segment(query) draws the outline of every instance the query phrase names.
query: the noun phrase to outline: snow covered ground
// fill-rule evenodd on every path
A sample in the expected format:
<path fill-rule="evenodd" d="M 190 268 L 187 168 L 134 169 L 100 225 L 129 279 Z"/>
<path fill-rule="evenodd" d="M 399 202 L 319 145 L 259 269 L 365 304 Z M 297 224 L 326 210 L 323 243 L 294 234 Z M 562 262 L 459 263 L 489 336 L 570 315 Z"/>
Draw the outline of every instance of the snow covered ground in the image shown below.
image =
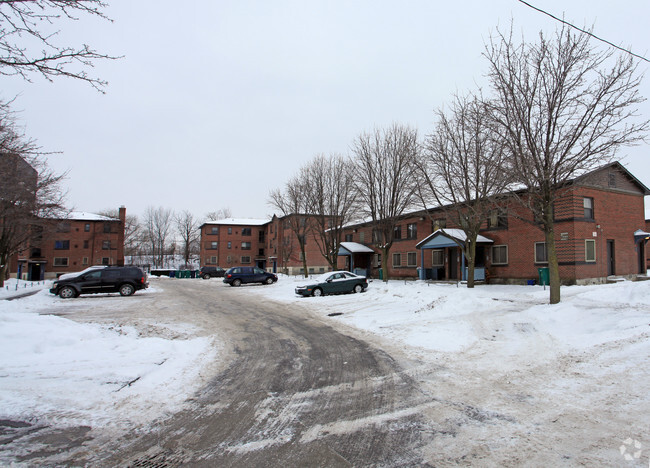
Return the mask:
<path fill-rule="evenodd" d="M 49 284 L 34 285 L 37 294 L 9 301 L 1 299 L 17 295 L 10 281 L 8 286 L 0 295 L 0 419 L 24 421 L 38 419 L 40 423 L 56 425 L 81 424 L 100 427 L 118 424 L 122 425 L 145 424 L 162 415 L 161 408 L 170 413 L 178 409 L 200 384 L 197 376 L 204 365 L 215 360 L 218 348 L 210 337 L 177 338 L 191 334 L 192 330 L 183 330 L 183 324 L 165 325 L 174 329 L 169 338 L 144 336 L 132 327 L 126 327 L 115 324 L 82 323 L 64 318 L 72 307 L 78 314 L 93 307 L 93 296 L 83 296 L 73 301 L 60 299 L 48 293 Z M 109 306 L 119 310 L 127 299 L 116 295 Z M 150 288 L 136 296 L 160 294 L 156 288 Z M 19 285 L 19 293 L 26 290 Z"/>
<path fill-rule="evenodd" d="M 521 425 L 510 437 L 529 447 L 530 455 L 550 448 L 539 446 L 539 436 L 522 441 L 521 433 L 534 434 L 542 428 L 546 437 L 557 438 L 558 448 L 568 443 L 560 439 L 585 434 L 592 438 L 583 442 L 588 452 L 609 451 L 603 459 L 612 459 L 612 450 L 622 450 L 627 442 L 643 446 L 646 466 L 650 452 L 650 398 L 650 366 L 650 282 L 625 282 L 609 285 L 563 287 L 561 304 L 548 305 L 548 291 L 539 286 L 479 286 L 471 291 L 461 285 L 395 281 L 385 283 L 375 280 L 365 293 L 305 298 L 294 295 L 294 288 L 306 280 L 282 276 L 274 286 L 242 286 L 241 293 L 287 304 L 297 304 L 326 319 L 340 322 L 390 349 L 399 349 L 428 371 L 436 371 L 435 392 L 455 395 L 465 403 L 510 415 Z M 64 301 L 44 291 L 12 301 L 0 300 L 0 419 L 46 418 L 52 422 L 111 426 L 114 422 L 143 424 L 160 416 L 161 407 L 171 413 L 196 391 L 201 370 L 218 356 L 219 347 L 212 337 L 198 337 L 178 323 L 160 325 L 173 331 L 164 336 L 145 336 L 131 327 L 71 321 L 64 317 L 71 306 L 78 310 L 92 306 L 92 297 Z M 153 287 L 137 295 L 163 294 L 164 282 L 179 280 L 150 278 Z M 466 444 L 490 444 L 477 427 L 475 432 L 467 432 Z M 124 298 L 115 295 L 112 307 L 119 309 Z M 451 442 L 440 436 L 440 452 Z M 461 433 L 454 435 L 453 443 L 460 441 Z M 548 436 L 549 426 L 558 432 Z M 213 281 L 208 285 L 228 288 Z M 534 464 L 545 459 L 522 461 Z"/>

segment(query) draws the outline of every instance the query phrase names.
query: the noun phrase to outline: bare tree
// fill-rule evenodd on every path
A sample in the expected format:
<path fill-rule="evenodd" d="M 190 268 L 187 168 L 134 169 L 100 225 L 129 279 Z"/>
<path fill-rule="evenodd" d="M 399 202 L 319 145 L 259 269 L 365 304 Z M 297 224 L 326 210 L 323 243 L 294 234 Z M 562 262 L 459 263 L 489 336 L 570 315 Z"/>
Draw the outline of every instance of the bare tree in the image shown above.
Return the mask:
<path fill-rule="evenodd" d="M 321 154 L 316 156 L 313 160 L 301 169 L 300 176 L 305 182 L 308 210 L 314 223 L 316 242 L 321 253 L 334 271 L 337 267 L 338 255 L 343 228 L 353 218 L 356 199 L 353 168 L 351 161 L 339 155 L 326 156 Z"/>
<path fill-rule="evenodd" d="M 199 229 L 200 225 L 199 221 L 188 209 L 174 215 L 174 221 L 181 241 L 181 245 L 186 268 L 190 263 L 190 255 L 197 253 L 197 249 L 200 238 L 200 234 Z"/>
<path fill-rule="evenodd" d="M 143 221 L 143 238 L 151 247 L 152 262 L 155 267 L 164 267 L 164 263 L 165 256 L 174 242 L 169 240 L 170 233 L 172 225 L 172 218 L 173 214 L 171 209 L 166 209 L 162 207 L 155 208 L 150 206 L 145 211 Z"/>
<path fill-rule="evenodd" d="M 363 133 L 357 137 L 351 148 L 355 155 L 355 179 L 360 211 L 372 220 L 373 232 L 373 240 L 381 251 L 382 257 L 383 279 L 388 282 L 388 256 L 394 240 L 394 231 L 399 217 L 415 204 L 416 181 L 412 173 L 413 162 L 417 157 L 420 150 L 416 130 L 399 124 L 394 124 L 386 130 L 375 129 L 373 133 Z"/>
<path fill-rule="evenodd" d="M 434 204 L 440 205 L 447 218 L 463 230 L 466 237 L 465 243 L 454 239 L 465 255 L 468 267 L 467 288 L 473 288 L 476 257 L 476 244 L 480 229 L 491 215 L 495 214 L 498 218 L 503 207 L 497 203 L 497 196 L 507 189 L 510 179 L 505 167 L 505 149 L 503 144 L 495 135 L 495 124 L 488 107 L 478 96 L 455 96 L 449 111 L 438 110 L 436 126 L 433 133 L 428 136 L 422 157 L 415 159 L 415 171 L 418 177 L 418 193 L 425 209 Z"/>
<path fill-rule="evenodd" d="M 636 66 L 632 59 L 614 55 L 614 51 L 598 51 L 589 44 L 589 35 L 575 34 L 566 26 L 562 26 L 550 40 L 541 33 L 537 43 L 514 43 L 511 32 L 507 37 L 499 32 L 487 45 L 485 55 L 489 63 L 489 77 L 496 96 L 494 111 L 500 125 L 500 135 L 512 154 L 511 171 L 525 188 L 520 200 L 532 212 L 534 221 L 540 224 L 545 236 L 550 278 L 550 304 L 560 302 L 560 279 L 554 229 L 554 202 L 561 196 L 568 182 L 581 174 L 609 161 L 621 146 L 639 143 L 648 129 L 648 122 L 637 119 L 637 105 L 643 101 L 638 90 L 641 78 L 636 72 Z"/>
<path fill-rule="evenodd" d="M 297 241 L 303 264 L 304 276 L 308 277 L 307 261 L 305 248 L 307 236 L 311 230 L 311 225 L 308 213 L 309 206 L 306 194 L 308 189 L 306 180 L 299 174 L 287 182 L 284 191 L 277 189 L 271 192 L 269 196 L 269 205 L 279 209 L 283 216 L 281 221 L 294 234 Z"/>
<path fill-rule="evenodd" d="M 72 78 L 87 82 L 96 89 L 101 91 L 106 82 L 88 75 L 84 69 L 93 66 L 94 61 L 101 59 L 112 59 L 116 58 L 98 52 L 86 45 L 75 47 L 56 43 L 61 23 L 65 20 L 78 20 L 81 15 L 109 20 L 102 10 L 108 5 L 100 0 L 1 0 L 0 5 L 0 75 L 18 75 L 29 81 L 31 74 L 39 74 L 49 80 L 60 76 Z"/>
<path fill-rule="evenodd" d="M 63 205 L 65 196 L 60 184 L 65 175 L 57 175 L 49 169 L 39 147 L 20 131 L 9 103 L 0 102 L 0 173 L 2 177 L 0 183 L 0 286 L 4 286 L 4 281 L 9 272 L 9 262 L 13 256 L 29 249 L 36 240 L 47 230 L 52 219 L 59 218 L 66 214 Z"/>
<path fill-rule="evenodd" d="M 208 221 L 217 221 L 229 218 L 233 217 L 232 216 L 232 211 L 228 208 L 222 208 L 224 209 L 219 209 L 215 211 L 210 212 L 205 215 L 205 219 Z"/>

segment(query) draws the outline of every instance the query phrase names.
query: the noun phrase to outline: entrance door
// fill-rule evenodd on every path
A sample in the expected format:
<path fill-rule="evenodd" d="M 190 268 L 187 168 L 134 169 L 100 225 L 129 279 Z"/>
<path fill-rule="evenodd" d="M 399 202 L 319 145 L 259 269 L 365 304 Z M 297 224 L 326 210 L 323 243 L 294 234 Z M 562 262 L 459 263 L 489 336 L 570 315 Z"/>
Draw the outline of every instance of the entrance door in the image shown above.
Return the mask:
<path fill-rule="evenodd" d="M 645 274 L 646 272 L 646 265 L 645 242 L 646 241 L 642 240 L 637 244 L 638 246 L 638 262 L 639 266 L 638 273 L 641 274 Z"/>
<path fill-rule="evenodd" d="M 615 275 L 615 255 L 614 240 L 607 240 L 607 275 L 610 276 Z"/>
<path fill-rule="evenodd" d="M 449 270 L 450 274 L 449 279 L 454 280 L 458 279 L 458 248 L 449 248 Z"/>

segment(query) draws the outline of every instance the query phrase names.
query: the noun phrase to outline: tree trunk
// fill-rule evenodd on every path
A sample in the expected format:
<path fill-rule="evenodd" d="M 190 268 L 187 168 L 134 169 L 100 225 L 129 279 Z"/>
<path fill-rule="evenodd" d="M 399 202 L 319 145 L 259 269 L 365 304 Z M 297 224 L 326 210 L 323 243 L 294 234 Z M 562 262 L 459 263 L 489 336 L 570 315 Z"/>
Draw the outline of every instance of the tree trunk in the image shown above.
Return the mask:
<path fill-rule="evenodd" d="M 466 254 L 467 266 L 468 270 L 467 281 L 467 288 L 474 288 L 475 284 L 474 277 L 475 266 L 476 252 L 476 236 L 472 239 L 467 238 L 469 245 L 465 247 L 468 250 Z"/>
<path fill-rule="evenodd" d="M 304 275 L 305 278 L 308 278 L 308 270 L 306 258 L 305 247 L 304 243 L 300 243 L 300 248 L 302 256 L 303 267 Z"/>
<path fill-rule="evenodd" d="M 383 281 L 387 283 L 389 278 L 388 269 L 388 261 L 390 249 L 390 246 L 385 246 L 381 248 L 382 254 L 382 271 Z"/>
<path fill-rule="evenodd" d="M 545 214 L 544 225 L 545 237 L 548 261 L 550 294 L 550 304 L 556 304 L 560 302 L 560 282 L 559 267 L 555 243 L 552 205 L 549 203 L 545 208 L 544 212 Z"/>

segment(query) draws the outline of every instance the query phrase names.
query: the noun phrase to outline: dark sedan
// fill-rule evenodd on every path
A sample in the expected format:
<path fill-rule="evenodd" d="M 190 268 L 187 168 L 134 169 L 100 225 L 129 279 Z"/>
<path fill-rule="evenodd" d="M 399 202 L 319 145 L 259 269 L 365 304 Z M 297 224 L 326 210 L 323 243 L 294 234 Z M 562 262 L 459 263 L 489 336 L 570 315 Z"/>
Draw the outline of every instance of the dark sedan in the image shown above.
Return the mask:
<path fill-rule="evenodd" d="M 296 287 L 295 293 L 304 296 L 319 296 L 327 294 L 355 293 L 359 293 L 363 291 L 368 287 L 368 283 L 366 277 L 357 275 L 353 273 L 345 271 L 336 271 L 323 274 L 313 280 L 313 282 L 306 285 Z"/>

